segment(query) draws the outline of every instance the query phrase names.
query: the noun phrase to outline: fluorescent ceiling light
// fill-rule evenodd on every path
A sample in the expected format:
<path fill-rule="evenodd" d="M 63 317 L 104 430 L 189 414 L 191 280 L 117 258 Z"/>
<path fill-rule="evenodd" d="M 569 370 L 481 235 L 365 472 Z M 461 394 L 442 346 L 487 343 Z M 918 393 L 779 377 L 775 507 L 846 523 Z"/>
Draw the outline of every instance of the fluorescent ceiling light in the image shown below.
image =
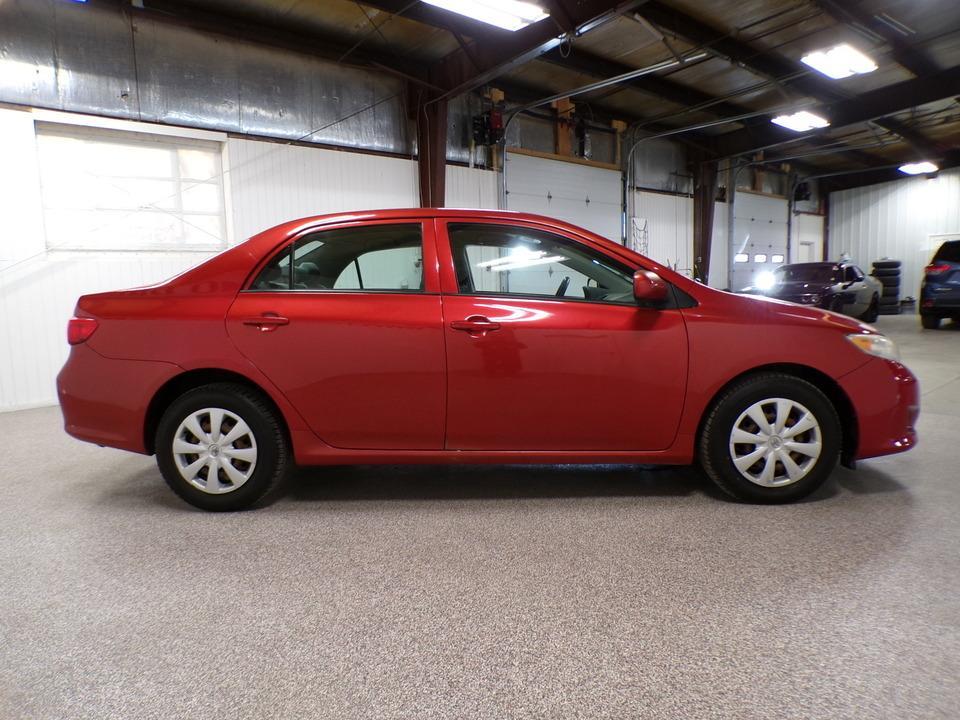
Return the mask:
<path fill-rule="evenodd" d="M 781 126 L 797 132 L 802 132 L 814 129 L 823 128 L 830 125 L 829 121 L 815 114 L 805 111 L 800 111 L 790 115 L 781 115 L 772 119 L 772 122 Z"/>
<path fill-rule="evenodd" d="M 835 79 L 841 79 L 857 74 L 865 74 L 876 70 L 878 66 L 869 57 L 847 44 L 841 44 L 830 49 L 817 51 L 802 57 L 802 62 L 823 74 Z"/>
<path fill-rule="evenodd" d="M 909 175 L 926 174 L 937 172 L 939 168 L 936 164 L 927 161 L 918 162 L 905 164 L 899 167 L 899 170 L 904 173 Z"/>
<path fill-rule="evenodd" d="M 532 3 L 518 0 L 423 0 L 425 3 L 512 31 L 518 30 L 550 16 L 544 9 Z"/>

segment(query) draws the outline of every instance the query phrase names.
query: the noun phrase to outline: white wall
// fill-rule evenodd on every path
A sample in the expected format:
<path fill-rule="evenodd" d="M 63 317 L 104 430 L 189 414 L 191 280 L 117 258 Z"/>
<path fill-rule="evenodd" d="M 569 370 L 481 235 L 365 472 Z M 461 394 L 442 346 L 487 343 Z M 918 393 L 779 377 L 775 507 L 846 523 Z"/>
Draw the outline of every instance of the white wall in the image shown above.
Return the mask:
<path fill-rule="evenodd" d="M 446 169 L 445 189 L 445 203 L 448 208 L 464 208 L 497 209 L 499 200 L 498 191 L 498 174 L 492 171 L 448 165 Z"/>
<path fill-rule="evenodd" d="M 687 196 L 641 191 L 635 191 L 634 204 L 634 214 L 646 228 L 647 249 L 644 254 L 662 264 L 673 267 L 686 276 L 693 277 L 693 199 Z M 715 203 L 713 230 L 711 244 L 710 276 L 707 283 L 714 287 L 726 288 L 728 275 L 727 260 L 728 255 L 726 238 L 727 208 L 726 203 Z"/>
<path fill-rule="evenodd" d="M 873 260 L 888 257 L 902 261 L 902 295 L 918 297 L 923 267 L 928 264 L 941 240 L 932 236 L 960 232 L 960 170 L 943 171 L 934 180 L 923 177 L 907 178 L 898 181 L 831 193 L 829 219 L 829 259 L 837 259 L 844 250 L 869 273 Z"/>
<path fill-rule="evenodd" d="M 242 240 L 285 221 L 302 217 L 339 211 L 415 207 L 419 205 L 417 162 L 410 160 L 324 149 L 230 138 L 227 143 L 229 184 L 231 197 L 234 238 Z"/>
<path fill-rule="evenodd" d="M 507 153 L 507 169 L 506 180 L 508 209 L 544 215 L 570 222 L 616 242 L 621 241 L 621 216 L 622 195 L 621 172 L 570 162 L 528 156 L 516 153 Z"/>
<path fill-rule="evenodd" d="M 823 259 L 824 216 L 818 214 L 799 212 L 792 215 L 789 261 L 793 263 L 800 262 L 815 262 Z"/>
<path fill-rule="evenodd" d="M 149 284 L 176 274 L 208 257 L 210 253 L 183 252 L 147 253 L 46 251 L 33 115 L 28 112 L 0 109 L 0 156 L 5 160 L 0 182 L 0 318 L 0 411 L 53 403 L 56 399 L 54 380 L 67 355 L 66 326 L 78 296 L 87 293 Z"/>
<path fill-rule="evenodd" d="M 5 161 L 0 177 L 0 318 L 0 411 L 56 403 L 54 380 L 68 353 L 64 330 L 78 297 L 83 294 L 152 284 L 172 276 L 210 257 L 210 252 L 74 252 L 47 250 L 44 233 L 33 115 L 26 111 L 0 109 L 0 155 Z M 418 205 L 417 167 L 412 160 L 248 140 L 229 139 L 225 155 L 227 210 L 231 241 L 238 242 L 279 222 L 312 214 L 380 207 L 408 207 Z M 464 207 L 497 207 L 496 175 L 489 171 L 448 167 L 448 204 Z M 129 129 L 154 129 L 130 122 Z"/>

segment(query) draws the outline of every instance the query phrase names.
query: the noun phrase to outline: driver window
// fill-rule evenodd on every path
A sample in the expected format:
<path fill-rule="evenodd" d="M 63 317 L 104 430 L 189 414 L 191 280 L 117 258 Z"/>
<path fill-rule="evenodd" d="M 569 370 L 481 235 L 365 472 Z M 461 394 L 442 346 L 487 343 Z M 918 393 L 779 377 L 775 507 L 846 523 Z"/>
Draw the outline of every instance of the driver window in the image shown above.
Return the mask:
<path fill-rule="evenodd" d="M 634 304 L 632 270 L 604 255 L 572 241 L 543 231 L 520 227 L 487 224 L 450 223 L 448 230 L 460 292 L 472 294 L 502 294 L 553 297 L 571 300 Z"/>
<path fill-rule="evenodd" d="M 856 268 L 849 266 L 845 268 L 844 279 L 845 282 L 854 282 L 858 280 Z"/>

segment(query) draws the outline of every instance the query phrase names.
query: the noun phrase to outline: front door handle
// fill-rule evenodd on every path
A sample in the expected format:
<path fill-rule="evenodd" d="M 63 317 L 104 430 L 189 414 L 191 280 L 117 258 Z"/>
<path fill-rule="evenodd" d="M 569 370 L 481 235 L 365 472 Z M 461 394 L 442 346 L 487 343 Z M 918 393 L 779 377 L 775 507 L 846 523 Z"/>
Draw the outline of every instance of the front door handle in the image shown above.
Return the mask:
<path fill-rule="evenodd" d="M 455 330 L 464 331 L 469 333 L 475 337 L 482 336 L 491 331 L 495 331 L 500 329 L 500 323 L 490 321 L 488 318 L 478 315 L 473 315 L 464 320 L 451 322 L 450 327 Z"/>
<path fill-rule="evenodd" d="M 286 318 L 275 313 L 268 312 L 256 317 L 252 317 L 246 318 L 242 321 L 244 325 L 252 326 L 257 328 L 262 332 L 267 332 L 272 331 L 281 326 L 288 325 L 290 321 Z"/>

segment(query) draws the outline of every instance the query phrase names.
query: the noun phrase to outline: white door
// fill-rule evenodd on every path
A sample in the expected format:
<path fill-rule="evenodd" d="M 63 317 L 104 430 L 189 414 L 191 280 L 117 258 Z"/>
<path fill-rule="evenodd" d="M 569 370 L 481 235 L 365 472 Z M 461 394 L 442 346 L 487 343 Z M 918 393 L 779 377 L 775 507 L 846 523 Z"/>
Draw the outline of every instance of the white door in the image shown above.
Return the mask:
<path fill-rule="evenodd" d="M 787 246 L 787 201 L 783 198 L 745 192 L 737 192 L 734 207 L 734 235 L 730 239 L 731 270 L 730 287 L 735 291 L 754 285 L 760 277 L 786 262 Z"/>
<path fill-rule="evenodd" d="M 506 171 L 507 209 L 544 215 L 570 222 L 616 242 L 621 241 L 621 214 L 622 196 L 621 173 L 617 171 L 557 160 L 534 157 L 508 152 Z"/>
<path fill-rule="evenodd" d="M 794 213 L 791 231 L 792 248 L 791 253 L 791 262 L 818 262 L 823 260 L 824 216 L 810 213 Z M 835 254 L 839 258 L 839 251 Z"/>

